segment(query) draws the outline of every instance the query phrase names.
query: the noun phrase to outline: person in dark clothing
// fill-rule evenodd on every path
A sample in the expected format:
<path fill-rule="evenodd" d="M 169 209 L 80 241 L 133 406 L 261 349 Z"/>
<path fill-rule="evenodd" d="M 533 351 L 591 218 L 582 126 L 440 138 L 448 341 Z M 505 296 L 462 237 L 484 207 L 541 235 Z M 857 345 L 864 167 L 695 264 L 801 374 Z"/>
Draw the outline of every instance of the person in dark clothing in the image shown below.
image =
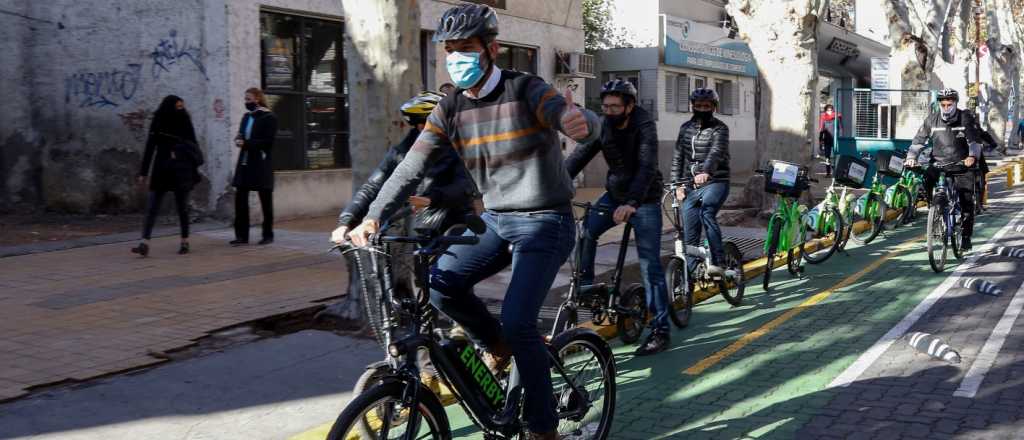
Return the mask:
<path fill-rule="evenodd" d="M 681 207 L 687 245 L 699 246 L 702 226 L 712 255 L 712 264 L 707 271 L 714 273 L 723 273 L 722 266 L 725 256 L 720 227 L 717 222 L 717 213 L 728 197 L 730 172 L 729 127 L 713 116 L 719 104 L 718 94 L 712 89 L 698 88 L 691 93 L 690 100 L 693 110 L 693 117 L 681 125 L 675 148 L 671 173 L 672 181 L 684 183 L 677 190 L 677 196 L 684 200 Z M 697 264 L 696 260 L 691 260 L 691 264 Z"/>
<path fill-rule="evenodd" d="M 428 169 L 424 178 L 409 201 L 416 212 L 414 228 L 442 230 L 463 222 L 466 215 L 470 213 L 474 185 L 457 153 L 449 148 L 442 157 Z M 331 240 L 336 243 L 345 242 L 347 232 L 360 223 L 383 185 L 408 152 L 422 131 L 427 117 L 444 95 L 432 92 L 422 92 L 402 105 L 401 110 L 403 117 L 412 127 L 405 138 L 398 144 L 390 148 L 383 160 L 353 196 L 351 201 L 340 214 L 337 228 L 332 234 Z"/>
<path fill-rule="evenodd" d="M 610 216 L 602 211 L 591 211 L 584 223 L 585 233 L 581 255 L 581 285 L 591 284 L 594 280 L 594 263 L 598 238 L 613 225 L 629 221 L 635 229 L 636 244 L 647 300 L 647 306 L 653 317 L 650 323 L 651 333 L 636 350 L 635 355 L 649 355 L 663 351 L 670 346 L 669 301 L 665 277 L 660 258 L 662 226 L 662 214 L 660 204 L 662 177 L 658 169 L 657 150 L 658 142 L 655 122 L 648 111 L 636 104 L 637 91 L 629 81 L 617 79 L 605 83 L 601 92 L 602 108 L 604 113 L 601 138 L 593 143 L 579 145 L 565 161 L 568 173 L 573 179 L 601 151 L 609 169 L 606 181 L 606 191 L 594 205 L 614 213 Z"/>
<path fill-rule="evenodd" d="M 181 233 L 179 254 L 187 254 L 190 250 L 188 241 L 189 229 L 188 195 L 192 188 L 201 179 L 197 168 L 203 164 L 203 156 L 199 147 L 190 117 L 181 98 L 173 95 L 165 97 L 153 117 L 139 174 L 137 179 L 141 186 L 149 175 L 149 195 L 141 242 L 131 251 L 144 257 L 149 254 L 149 240 L 165 194 L 170 191 L 174 193 Z"/>
<path fill-rule="evenodd" d="M 842 115 L 836 112 L 832 104 L 827 104 L 819 119 L 819 157 L 825 158 L 826 177 L 831 176 L 831 157 L 835 136 L 836 127 L 841 134 L 842 126 Z"/>
<path fill-rule="evenodd" d="M 277 117 L 268 109 L 263 91 L 257 88 L 249 88 L 245 94 L 245 104 L 248 111 L 242 119 L 235 143 L 240 150 L 232 185 L 236 187 L 235 204 L 235 239 L 229 243 L 234 246 L 249 244 L 249 212 L 248 199 L 249 191 L 258 191 L 263 216 L 261 245 L 272 243 L 274 238 L 273 229 L 273 194 L 274 180 L 272 162 L 272 149 L 278 126 Z"/>
<path fill-rule="evenodd" d="M 981 140 L 973 114 L 957 108 L 959 96 L 957 91 L 952 89 L 944 89 L 937 93 L 941 111 L 933 113 L 926 118 L 912 142 L 905 165 L 911 168 L 924 161 L 919 160 L 920 153 L 925 149 L 926 142 L 931 141 L 932 147 L 928 156 L 933 166 L 929 167 L 924 176 L 924 188 L 930 203 L 933 190 L 938 180 L 940 170 L 937 166 L 942 166 L 948 176 L 953 177 L 958 191 L 963 217 L 961 248 L 966 251 L 971 249 L 975 208 L 974 200 L 976 163 L 981 153 Z"/>

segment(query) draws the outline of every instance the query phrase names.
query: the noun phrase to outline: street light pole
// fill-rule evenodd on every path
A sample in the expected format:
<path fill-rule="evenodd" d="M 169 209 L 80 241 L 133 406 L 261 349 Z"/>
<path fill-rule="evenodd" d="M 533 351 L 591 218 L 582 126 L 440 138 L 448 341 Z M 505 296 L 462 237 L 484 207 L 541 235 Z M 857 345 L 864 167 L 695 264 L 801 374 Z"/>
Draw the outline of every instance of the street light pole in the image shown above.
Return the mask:
<path fill-rule="evenodd" d="M 975 98 L 974 102 L 976 111 L 980 106 L 980 80 L 981 46 L 981 34 L 980 30 L 982 9 L 981 0 L 975 0 L 975 26 L 976 48 L 975 85 Z"/>

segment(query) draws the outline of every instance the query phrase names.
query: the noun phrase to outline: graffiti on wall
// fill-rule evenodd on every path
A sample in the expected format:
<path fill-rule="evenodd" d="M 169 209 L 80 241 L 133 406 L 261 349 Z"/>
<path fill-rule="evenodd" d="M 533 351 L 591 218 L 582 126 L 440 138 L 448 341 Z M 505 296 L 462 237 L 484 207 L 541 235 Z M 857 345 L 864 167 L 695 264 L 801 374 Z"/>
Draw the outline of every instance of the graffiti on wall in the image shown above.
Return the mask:
<path fill-rule="evenodd" d="M 213 101 L 212 108 L 215 119 L 220 120 L 225 118 L 226 107 L 223 100 L 221 98 L 217 98 Z"/>
<path fill-rule="evenodd" d="M 158 79 L 162 73 L 170 72 L 171 68 L 177 65 L 190 63 L 202 74 L 204 78 L 208 79 L 204 63 L 201 49 L 195 46 L 186 39 L 179 39 L 177 30 L 171 29 L 167 38 L 162 38 L 152 51 L 150 57 L 153 63 L 152 70 L 152 75 L 154 79 Z"/>
<path fill-rule="evenodd" d="M 117 107 L 131 100 L 140 88 L 142 64 L 128 64 L 123 68 L 114 68 L 109 70 L 97 71 L 81 70 L 65 77 L 65 102 L 83 107 Z"/>
<path fill-rule="evenodd" d="M 124 126 L 130 131 L 137 140 L 144 140 L 146 133 L 146 124 L 150 117 L 150 112 L 145 109 L 141 108 L 135 111 L 123 113 L 119 113 L 118 116 L 121 120 Z"/>

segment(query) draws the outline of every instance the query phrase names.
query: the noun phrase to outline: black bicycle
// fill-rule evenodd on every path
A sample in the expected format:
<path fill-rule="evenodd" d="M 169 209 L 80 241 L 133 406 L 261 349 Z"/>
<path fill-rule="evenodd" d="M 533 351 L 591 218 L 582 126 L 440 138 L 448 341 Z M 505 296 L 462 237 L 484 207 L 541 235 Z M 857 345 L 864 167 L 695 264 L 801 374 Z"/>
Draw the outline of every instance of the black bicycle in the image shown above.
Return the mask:
<path fill-rule="evenodd" d="M 526 429 L 521 419 L 523 390 L 514 360 L 508 373 L 496 378 L 481 359 L 480 350 L 469 341 L 447 339 L 443 332 L 431 331 L 437 315 L 429 302 L 429 272 L 431 264 L 452 245 L 474 245 L 479 239 L 472 235 L 418 233 L 412 236 L 386 235 L 387 228 L 382 228 L 383 233 L 371 238 L 370 254 L 389 260 L 394 256 L 386 251 L 388 244 L 411 244 L 414 248 L 413 272 L 416 294 L 397 298 L 385 290 L 381 302 L 395 318 L 390 326 L 382 329 L 387 335 L 387 367 L 371 387 L 357 396 L 338 417 L 327 436 L 328 440 L 346 440 L 351 438 L 398 439 L 451 439 L 451 432 L 446 412 L 437 394 L 424 384 L 420 371 L 419 353 L 425 353 L 440 379 L 477 426 L 483 430 L 485 439 L 524 438 Z M 589 329 L 575 328 L 555 336 L 547 345 L 552 370 L 553 396 L 559 420 L 558 433 L 564 437 L 587 439 L 604 439 L 608 437 L 614 413 L 616 370 L 610 347 L 599 335 Z"/>
<path fill-rule="evenodd" d="M 962 251 L 960 247 L 963 223 L 963 211 L 960 204 L 959 193 L 954 177 L 946 172 L 948 168 L 962 165 L 962 160 L 953 162 L 933 165 L 939 170 L 939 176 L 933 192 L 928 214 L 927 233 L 927 248 L 930 265 L 934 272 L 939 273 L 943 271 L 947 260 L 948 251 L 951 250 L 956 259 L 962 259 Z"/>
<path fill-rule="evenodd" d="M 580 282 L 582 271 L 581 265 L 583 242 L 586 233 L 584 223 L 592 212 L 597 212 L 601 215 L 612 215 L 612 211 L 587 203 L 573 202 L 574 206 L 582 209 L 582 215 L 576 218 L 576 243 L 573 255 L 569 290 L 565 301 L 560 306 L 552 330 L 552 336 L 577 326 L 579 322 L 579 308 L 587 308 L 591 313 L 594 325 L 615 325 L 620 339 L 626 344 L 632 344 L 640 338 L 646 321 L 647 312 L 645 290 L 641 284 L 632 283 L 623 291 L 622 284 L 623 270 L 632 228 L 630 222 L 625 224 L 614 271 L 610 282 L 582 286 Z"/>

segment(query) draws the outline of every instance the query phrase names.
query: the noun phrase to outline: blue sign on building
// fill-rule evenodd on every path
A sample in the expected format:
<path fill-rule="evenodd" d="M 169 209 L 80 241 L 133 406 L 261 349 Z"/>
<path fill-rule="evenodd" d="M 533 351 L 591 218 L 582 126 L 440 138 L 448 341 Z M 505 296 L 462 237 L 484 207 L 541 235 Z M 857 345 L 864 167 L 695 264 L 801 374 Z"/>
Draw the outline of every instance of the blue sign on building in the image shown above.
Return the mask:
<path fill-rule="evenodd" d="M 723 29 L 665 15 L 663 21 L 664 49 L 664 64 L 752 77 L 757 77 L 757 69 L 752 53 L 747 44 L 728 38 L 728 32 Z"/>

